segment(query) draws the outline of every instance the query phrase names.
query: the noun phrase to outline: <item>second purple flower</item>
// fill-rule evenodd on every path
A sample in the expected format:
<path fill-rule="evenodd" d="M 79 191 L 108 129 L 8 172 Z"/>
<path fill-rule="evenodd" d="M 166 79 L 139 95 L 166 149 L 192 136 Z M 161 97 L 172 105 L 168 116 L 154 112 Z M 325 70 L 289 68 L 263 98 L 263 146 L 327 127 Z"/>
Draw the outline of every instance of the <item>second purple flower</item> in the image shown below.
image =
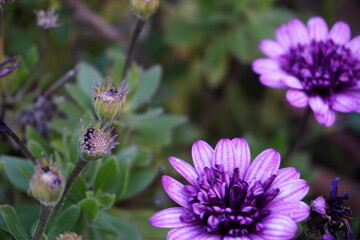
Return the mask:
<path fill-rule="evenodd" d="M 338 22 L 329 30 L 327 25 L 323 19 L 319 17 L 313 17 L 308 21 L 306 27 L 299 19 L 294 19 L 276 29 L 275 37 L 276 41 L 270 40 L 263 40 L 260 44 L 260 50 L 270 58 L 261 58 L 253 62 L 253 70 L 260 75 L 260 80 L 264 85 L 275 88 L 288 88 L 286 96 L 289 103 L 296 107 L 305 107 L 309 105 L 319 123 L 325 126 L 331 126 L 335 120 L 335 111 L 342 112 L 360 112 L 360 35 L 350 41 L 350 28 L 345 22 Z"/>

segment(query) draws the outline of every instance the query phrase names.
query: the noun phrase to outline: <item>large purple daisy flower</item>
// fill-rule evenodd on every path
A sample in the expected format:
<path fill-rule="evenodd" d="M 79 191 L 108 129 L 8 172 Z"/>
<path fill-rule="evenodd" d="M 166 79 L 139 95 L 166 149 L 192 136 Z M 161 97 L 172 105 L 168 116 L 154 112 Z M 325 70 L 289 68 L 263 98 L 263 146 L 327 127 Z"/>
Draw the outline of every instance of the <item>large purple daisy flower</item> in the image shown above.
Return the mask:
<path fill-rule="evenodd" d="M 203 240 L 207 239 L 211 240 L 290 239 L 296 235 L 297 227 L 295 223 L 309 217 L 309 208 L 304 202 L 300 201 L 307 193 L 309 189 L 307 182 L 299 178 L 301 174 L 294 168 L 287 168 L 279 169 L 280 161 L 280 156 L 278 152 L 272 149 L 268 149 L 259 154 L 250 165 L 250 150 L 247 142 L 241 138 L 236 138 L 232 140 L 222 138 L 217 144 L 214 151 L 206 142 L 200 140 L 194 143 L 192 149 L 192 156 L 195 168 L 186 162 L 174 157 L 169 158 L 170 164 L 191 184 L 185 185 L 168 176 L 163 176 L 162 183 L 166 192 L 181 207 L 174 207 L 163 210 L 153 215 L 150 219 L 151 224 L 158 227 L 175 228 L 168 232 L 167 240 Z"/>
<path fill-rule="evenodd" d="M 323 19 L 319 17 L 313 17 L 308 22 L 306 27 L 299 19 L 293 19 L 286 24 L 281 26 L 276 30 L 275 37 L 276 41 L 270 40 L 263 40 L 260 44 L 260 50 L 270 58 L 256 59 L 253 63 L 253 70 L 260 75 L 260 80 L 264 85 L 275 88 L 288 88 L 286 96 L 289 103 L 296 107 L 306 107 L 308 104 L 313 111 L 318 122 L 325 126 L 331 126 L 335 120 L 335 111 L 344 112 L 360 111 L 360 35 L 350 41 L 350 28 L 345 22 L 336 22 L 329 32 L 327 25 Z"/>

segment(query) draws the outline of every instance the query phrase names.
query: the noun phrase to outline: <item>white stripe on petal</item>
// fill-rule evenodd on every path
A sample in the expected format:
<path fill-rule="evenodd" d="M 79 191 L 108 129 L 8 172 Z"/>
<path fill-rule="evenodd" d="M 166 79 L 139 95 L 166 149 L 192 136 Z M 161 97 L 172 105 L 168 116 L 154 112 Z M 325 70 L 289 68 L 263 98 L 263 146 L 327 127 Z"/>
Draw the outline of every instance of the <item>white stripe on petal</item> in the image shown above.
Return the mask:
<path fill-rule="evenodd" d="M 328 27 L 326 23 L 323 18 L 319 17 L 314 17 L 310 18 L 307 24 L 307 26 L 310 38 L 315 40 L 318 41 L 322 41 L 326 40 L 328 33 Z"/>
<path fill-rule="evenodd" d="M 311 41 L 310 40 L 307 28 L 305 26 L 299 19 L 292 19 L 294 20 L 290 20 L 288 24 L 288 30 L 292 46 L 296 46 L 299 44 L 307 44 Z"/>
<path fill-rule="evenodd" d="M 340 44 L 345 44 L 349 41 L 351 33 L 350 32 L 350 27 L 344 22 L 340 21 L 340 22 L 335 23 L 333 27 L 331 29 L 329 33 L 329 39 L 332 39 L 335 43 Z"/>
<path fill-rule="evenodd" d="M 326 113 L 329 109 L 329 108 L 328 104 L 324 101 L 322 97 L 318 96 L 312 96 L 314 97 L 309 97 L 309 104 L 311 108 L 314 112 L 316 114 L 322 114 Z"/>
<path fill-rule="evenodd" d="M 254 61 L 252 64 L 253 71 L 259 74 L 273 73 L 275 70 L 275 72 L 281 70 L 279 64 L 275 61 L 271 59 L 266 58 L 262 58 Z"/>
<path fill-rule="evenodd" d="M 284 74 L 280 74 L 268 73 L 270 74 L 261 75 L 259 79 L 262 84 L 269 87 L 276 88 L 287 88 L 287 86 L 282 80 Z"/>
<path fill-rule="evenodd" d="M 283 182 L 291 180 L 298 179 L 300 178 L 300 173 L 296 168 L 290 167 L 286 167 L 288 168 L 283 168 L 279 169 L 277 173 L 276 172 L 276 177 L 273 183 L 272 182 L 272 187 L 277 188 L 277 185 Z"/>
<path fill-rule="evenodd" d="M 247 170 L 244 179 L 245 181 L 250 182 L 255 179 L 259 180 L 263 182 L 278 171 L 280 163 L 280 153 L 273 149 L 267 149 L 260 153 L 254 160 Z"/>
<path fill-rule="evenodd" d="M 199 175 L 203 173 L 203 169 L 206 167 L 212 167 L 213 157 L 213 153 L 214 151 L 209 144 L 208 144 L 204 141 L 200 140 L 195 142 L 192 146 L 192 157 L 194 164 L 196 170 Z"/>
<path fill-rule="evenodd" d="M 333 125 L 335 121 L 336 117 L 335 112 L 333 110 L 329 109 L 328 111 L 323 114 L 315 114 L 315 117 L 318 122 L 323 125 L 327 127 L 329 127 Z"/>
<path fill-rule="evenodd" d="M 296 222 L 302 221 L 308 217 L 310 213 L 310 208 L 308 205 L 301 201 L 274 201 L 270 203 L 269 203 L 267 207 L 269 209 L 276 214 L 286 215 Z"/>
<path fill-rule="evenodd" d="M 288 87 L 296 89 L 303 89 L 303 85 L 301 83 L 298 79 L 294 77 L 289 75 L 285 75 L 282 79 L 283 81 Z"/>
<path fill-rule="evenodd" d="M 160 211 L 151 216 L 149 220 L 152 225 L 157 227 L 168 228 L 184 227 L 185 226 L 191 225 L 191 223 L 185 223 L 180 220 L 180 216 L 184 213 L 182 207 L 174 207 L 172 208 L 168 208 Z"/>
<path fill-rule="evenodd" d="M 175 202 L 184 207 L 187 207 L 188 205 L 187 198 L 187 194 L 184 188 L 184 185 L 176 180 L 169 176 L 164 175 L 162 178 L 162 184 L 169 197 L 173 199 Z"/>
<path fill-rule="evenodd" d="M 266 39 L 266 40 L 261 41 L 259 47 L 262 52 L 266 55 L 271 58 L 277 58 L 281 55 L 285 53 L 286 51 L 281 45 L 276 42 L 275 41 Z"/>
<path fill-rule="evenodd" d="M 345 113 L 354 111 L 357 107 L 357 103 L 353 97 L 349 95 L 345 94 L 337 94 L 339 95 L 335 95 L 331 107 L 333 109 L 340 112 L 345 112 Z"/>
<path fill-rule="evenodd" d="M 196 225 L 194 226 L 189 226 L 185 227 L 177 228 L 170 230 L 167 236 L 166 240 L 185 240 L 194 239 L 203 233 L 203 226 Z"/>
<path fill-rule="evenodd" d="M 268 217 L 264 219 L 263 223 L 265 227 L 264 231 L 258 233 L 259 236 L 263 237 L 263 239 L 285 240 L 292 239 L 295 235 L 297 231 L 297 227 L 293 220 L 286 216 L 278 215 L 269 215 Z"/>
<path fill-rule="evenodd" d="M 239 169 L 240 178 L 242 179 L 244 176 L 246 171 L 250 164 L 251 157 L 250 150 L 249 146 L 246 140 L 242 138 L 233 138 L 232 141 L 234 145 L 237 156 L 237 157 L 239 160 L 239 162 L 237 166 Z"/>
<path fill-rule="evenodd" d="M 190 183 L 195 186 L 197 186 L 197 178 L 198 176 L 193 167 L 188 163 L 182 160 L 175 157 L 169 157 L 169 161 L 176 170 Z"/>
<path fill-rule="evenodd" d="M 357 36 L 351 40 L 346 45 L 352 52 L 354 55 L 359 49 L 360 51 L 360 35 L 358 36 Z"/>
<path fill-rule="evenodd" d="M 305 180 L 301 179 L 296 179 L 288 181 L 277 184 L 276 188 L 280 190 L 279 194 L 275 197 L 273 201 L 296 201 L 300 200 L 307 194 L 309 190 L 309 186 Z"/>
<path fill-rule="evenodd" d="M 275 36 L 276 41 L 281 44 L 284 48 L 285 49 L 289 49 L 291 46 L 291 42 L 288 31 L 288 28 L 286 24 L 283 25 L 276 29 Z"/>
<path fill-rule="evenodd" d="M 290 89 L 289 89 L 286 94 L 286 98 L 288 102 L 292 105 L 296 107 L 303 108 L 301 107 L 306 107 L 308 104 L 308 98 L 307 94 L 300 90 Z"/>
<path fill-rule="evenodd" d="M 221 139 L 217 144 L 215 148 L 214 157 L 214 164 L 218 164 L 223 166 L 225 171 L 231 174 L 233 171 L 235 167 L 237 167 L 239 160 L 235 151 L 235 148 L 231 140 L 227 139 Z"/>

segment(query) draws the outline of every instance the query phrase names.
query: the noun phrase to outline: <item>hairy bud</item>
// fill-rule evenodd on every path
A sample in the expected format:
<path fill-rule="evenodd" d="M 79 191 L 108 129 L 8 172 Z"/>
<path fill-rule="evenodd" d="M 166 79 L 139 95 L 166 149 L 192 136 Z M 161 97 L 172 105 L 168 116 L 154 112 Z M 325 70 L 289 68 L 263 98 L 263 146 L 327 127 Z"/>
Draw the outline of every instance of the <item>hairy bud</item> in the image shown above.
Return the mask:
<path fill-rule="evenodd" d="M 140 19 L 145 20 L 151 16 L 157 9 L 159 5 L 159 0 L 131 0 L 131 8 L 134 14 Z"/>
<path fill-rule="evenodd" d="M 81 240 L 83 239 L 81 235 L 80 236 L 75 233 L 71 232 L 65 232 L 64 234 L 60 234 L 56 239 L 57 240 Z"/>

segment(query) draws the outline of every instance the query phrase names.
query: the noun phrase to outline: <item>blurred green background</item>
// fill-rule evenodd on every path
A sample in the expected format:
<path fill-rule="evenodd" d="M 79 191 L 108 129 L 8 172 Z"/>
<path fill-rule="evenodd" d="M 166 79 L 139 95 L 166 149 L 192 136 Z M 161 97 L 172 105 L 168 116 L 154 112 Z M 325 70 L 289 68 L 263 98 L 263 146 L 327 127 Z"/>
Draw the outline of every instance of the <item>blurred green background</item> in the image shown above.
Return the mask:
<path fill-rule="evenodd" d="M 134 171 L 128 188 L 136 188 L 136 184 L 146 181 L 137 191 L 115 201 L 115 206 L 109 212 L 131 226 L 133 239 L 163 239 L 167 232 L 150 226 L 147 219 L 156 211 L 174 204 L 161 188 L 160 175 L 167 174 L 180 178 L 167 162 L 167 156 L 175 156 L 190 161 L 191 143 L 201 138 L 214 146 L 220 138 L 244 137 L 250 144 L 253 157 L 266 148 L 275 148 L 284 156 L 304 114 L 304 109 L 296 109 L 285 102 L 285 91 L 267 88 L 258 82 L 258 76 L 250 70 L 252 61 L 262 55 L 258 49 L 258 42 L 265 38 L 273 39 L 275 28 L 296 16 L 305 22 L 310 16 L 323 16 L 330 25 L 342 19 L 350 25 L 353 37 L 360 34 L 360 2 L 355 0 L 334 1 L 330 0 L 209 0 L 161 0 L 160 9 L 147 21 L 134 54 L 135 64 L 132 69 L 131 77 L 136 79 L 140 76 L 161 78 L 156 86 L 143 90 L 152 100 L 145 99 L 138 107 L 126 111 L 133 114 L 124 120 L 126 127 L 135 115 L 141 126 L 130 131 L 131 139 L 127 142 L 129 131 L 119 123 L 117 128 L 122 146 L 118 153 L 135 144 L 142 147 L 137 156 L 146 155 L 145 162 L 137 162 L 142 169 Z M 76 98 L 79 88 L 90 85 L 101 77 L 111 77 L 119 83 L 121 66 L 136 20 L 130 11 L 128 1 L 110 0 L 30 0 L 16 0 L 14 4 L 6 5 L 3 12 L 4 46 L 6 56 L 18 55 L 23 66 L 5 80 L 8 85 L 5 108 L 4 119 L 26 140 L 38 133 L 38 142 L 44 141 L 43 137 L 51 142 L 61 141 L 63 126 L 67 126 L 68 138 L 76 128 L 80 117 L 89 119 L 92 113 L 88 103 Z M 300 170 L 303 178 L 311 183 L 311 191 L 307 198 L 307 202 L 319 195 L 328 196 L 331 178 L 340 177 L 340 193 L 346 191 L 350 192 L 350 204 L 354 214 L 353 229 L 360 237 L 360 153 L 360 114 L 339 114 L 336 124 L 330 128 L 321 127 L 311 115 L 305 133 L 293 155 L 282 162 L 282 166 L 294 166 Z M 45 129 L 24 118 L 24 113 L 34 111 L 34 104 L 44 90 L 81 61 L 81 76 L 69 80 L 65 87 L 61 87 L 50 97 L 57 110 L 50 113 L 51 117 L 38 124 L 46 124 Z M 14 192 L 7 177 L 1 175 L 0 204 L 21 204 L 25 202 L 37 203 L 26 196 L 26 192 Z M 60 26 L 45 33 L 37 27 L 34 11 L 53 7 L 60 16 Z M 5 137 L 0 137 L 0 154 L 23 157 Z M 141 115 L 160 108 L 168 115 L 155 123 Z M 135 93 L 142 80 L 133 80 L 130 85 L 130 102 L 143 93 Z M 163 137 L 157 131 L 145 129 L 165 125 Z M 82 108 L 70 107 L 74 105 L 84 104 Z M 31 72 L 34 65 L 38 65 L 35 71 Z"/>

